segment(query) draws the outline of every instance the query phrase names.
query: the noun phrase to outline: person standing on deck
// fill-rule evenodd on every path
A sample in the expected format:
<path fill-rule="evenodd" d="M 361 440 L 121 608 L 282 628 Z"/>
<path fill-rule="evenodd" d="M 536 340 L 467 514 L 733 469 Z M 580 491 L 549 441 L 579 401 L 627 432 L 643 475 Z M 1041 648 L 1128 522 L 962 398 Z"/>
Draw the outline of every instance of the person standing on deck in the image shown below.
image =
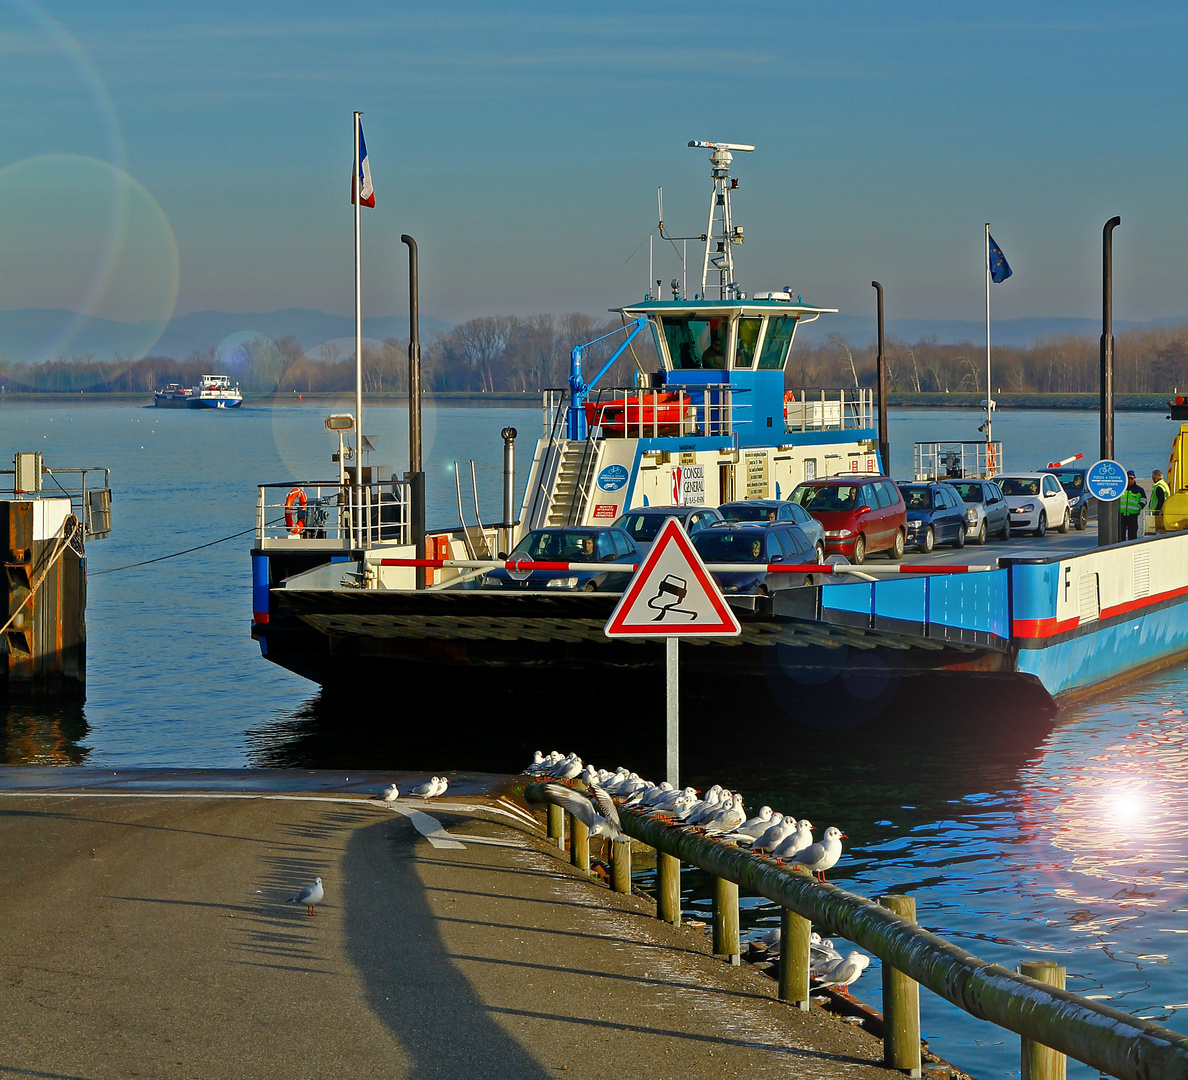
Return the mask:
<path fill-rule="evenodd" d="M 1128 485 L 1124 492 L 1120 501 L 1119 511 L 1121 521 L 1122 537 L 1124 541 L 1137 539 L 1139 518 L 1146 503 L 1146 491 L 1138 484 L 1134 471 L 1128 471 Z"/>
<path fill-rule="evenodd" d="M 1155 519 L 1155 531 L 1163 531 L 1163 524 L 1162 519 L 1164 503 L 1171 493 L 1170 488 L 1164 479 L 1161 470 L 1155 469 L 1152 474 L 1151 512 Z"/>

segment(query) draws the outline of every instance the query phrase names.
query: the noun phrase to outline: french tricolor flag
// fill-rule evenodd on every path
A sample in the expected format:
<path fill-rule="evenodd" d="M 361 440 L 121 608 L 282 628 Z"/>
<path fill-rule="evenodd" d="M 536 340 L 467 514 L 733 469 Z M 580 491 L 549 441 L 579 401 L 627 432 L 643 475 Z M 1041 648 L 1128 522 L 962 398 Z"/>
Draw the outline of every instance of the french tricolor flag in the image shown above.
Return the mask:
<path fill-rule="evenodd" d="M 356 190 L 361 192 L 360 205 L 374 208 L 375 204 L 375 199 L 364 136 L 360 118 L 358 122 L 358 136 L 359 158 L 357 165 L 356 174 L 352 186 L 352 203 L 354 203 Z"/>

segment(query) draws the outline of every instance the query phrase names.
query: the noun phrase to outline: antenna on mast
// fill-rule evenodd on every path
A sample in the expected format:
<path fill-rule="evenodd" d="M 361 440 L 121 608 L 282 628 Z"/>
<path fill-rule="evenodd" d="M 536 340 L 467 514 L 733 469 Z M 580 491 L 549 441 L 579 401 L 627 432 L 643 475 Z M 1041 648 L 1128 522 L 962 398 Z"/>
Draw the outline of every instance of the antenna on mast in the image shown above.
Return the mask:
<path fill-rule="evenodd" d="M 688 143 L 689 148 L 711 148 L 710 159 L 714 188 L 711 199 L 705 244 L 701 289 L 701 296 L 705 298 L 708 276 L 711 264 L 719 274 L 720 300 L 735 298 L 739 292 L 734 278 L 734 264 L 732 247 L 743 243 L 743 227 L 733 225 L 730 197 L 733 190 L 737 189 L 738 181 L 730 177 L 729 168 L 733 158 L 733 152 L 754 152 L 754 145 L 693 140 Z M 714 235 L 715 218 L 720 231 Z"/>

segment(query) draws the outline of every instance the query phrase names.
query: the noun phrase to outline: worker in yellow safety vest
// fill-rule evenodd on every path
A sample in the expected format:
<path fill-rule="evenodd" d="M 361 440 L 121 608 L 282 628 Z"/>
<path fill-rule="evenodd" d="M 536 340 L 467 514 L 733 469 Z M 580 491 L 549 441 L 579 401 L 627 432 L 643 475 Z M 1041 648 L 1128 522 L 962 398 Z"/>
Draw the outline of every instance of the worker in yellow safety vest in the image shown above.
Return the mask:
<path fill-rule="evenodd" d="M 1146 491 L 1138 484 L 1134 471 L 1128 471 L 1128 485 L 1121 498 L 1119 506 L 1123 540 L 1137 540 L 1139 518 L 1146 503 Z"/>
<path fill-rule="evenodd" d="M 1155 529 L 1160 532 L 1164 531 L 1163 524 L 1163 507 L 1166 500 L 1171 494 L 1170 487 L 1163 478 L 1162 470 L 1156 469 L 1152 473 L 1151 511 L 1155 518 Z"/>

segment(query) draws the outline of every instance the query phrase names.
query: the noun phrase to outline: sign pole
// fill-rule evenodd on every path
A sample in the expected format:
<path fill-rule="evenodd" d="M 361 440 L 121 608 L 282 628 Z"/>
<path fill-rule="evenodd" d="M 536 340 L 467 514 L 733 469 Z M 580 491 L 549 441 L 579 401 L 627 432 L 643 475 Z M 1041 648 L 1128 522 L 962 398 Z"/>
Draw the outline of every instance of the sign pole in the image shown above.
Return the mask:
<path fill-rule="evenodd" d="M 678 788 L 679 764 L 679 637 L 669 636 L 665 638 L 666 648 L 666 779 L 674 788 Z"/>

